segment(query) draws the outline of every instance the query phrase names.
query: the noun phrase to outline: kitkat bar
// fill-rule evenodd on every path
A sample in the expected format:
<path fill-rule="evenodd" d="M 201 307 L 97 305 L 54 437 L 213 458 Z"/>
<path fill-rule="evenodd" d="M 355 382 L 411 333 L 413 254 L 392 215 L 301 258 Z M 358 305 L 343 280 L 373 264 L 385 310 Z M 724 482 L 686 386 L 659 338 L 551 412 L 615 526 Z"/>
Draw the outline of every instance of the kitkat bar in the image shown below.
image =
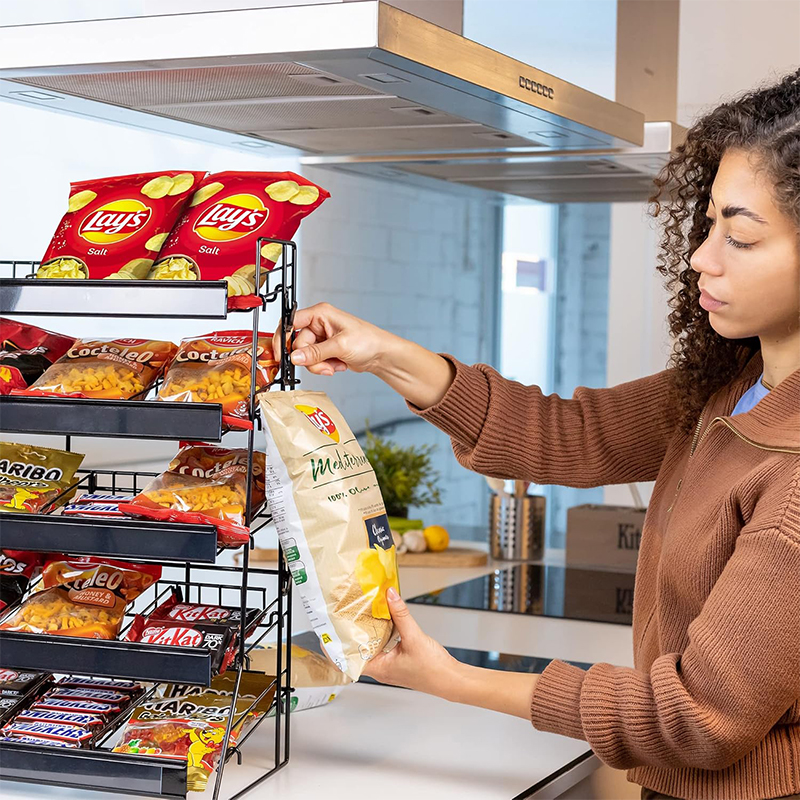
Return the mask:
<path fill-rule="evenodd" d="M 66 213 L 59 224 L 37 272 L 36 278 L 79 279 L 111 278 L 132 280 L 145 278 L 175 222 L 206 172 L 173 170 L 155 173 L 143 173 L 82 181 L 72 184 Z"/>
<path fill-rule="evenodd" d="M 164 245 L 148 277 L 155 280 L 227 280 L 229 308 L 244 308 L 258 306 L 261 301 L 255 295 L 256 248 L 259 238 L 290 240 L 296 232 L 302 219 L 319 207 L 331 195 L 314 183 L 291 172 L 225 172 L 209 175 L 198 189 Z M 261 247 L 262 263 L 269 270 L 281 256 L 281 244 L 267 243 Z"/>
<path fill-rule="evenodd" d="M 17 670 L 3 667 L 0 671 L 0 697 L 26 697 L 39 688 L 50 677 L 49 673 L 27 670 Z"/>

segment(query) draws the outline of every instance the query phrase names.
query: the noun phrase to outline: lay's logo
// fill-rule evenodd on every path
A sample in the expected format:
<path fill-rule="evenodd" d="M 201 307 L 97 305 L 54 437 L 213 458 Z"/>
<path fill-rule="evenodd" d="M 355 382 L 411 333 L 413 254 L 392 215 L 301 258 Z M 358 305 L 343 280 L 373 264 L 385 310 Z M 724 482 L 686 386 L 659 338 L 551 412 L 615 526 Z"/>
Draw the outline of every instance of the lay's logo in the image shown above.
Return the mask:
<path fill-rule="evenodd" d="M 315 428 L 338 444 L 340 441 L 339 433 L 335 425 L 328 415 L 318 407 L 298 404 L 294 407 L 308 418 Z"/>
<path fill-rule="evenodd" d="M 225 198 L 206 209 L 193 225 L 193 230 L 199 237 L 209 241 L 232 241 L 252 233 L 260 228 L 268 218 L 269 210 L 259 198 L 251 194 L 237 194 Z"/>
<path fill-rule="evenodd" d="M 136 199 L 124 199 L 110 202 L 95 210 L 84 219 L 79 228 L 78 233 L 84 239 L 95 244 L 113 244 L 127 239 L 142 229 L 149 221 L 152 211 L 148 206 Z"/>

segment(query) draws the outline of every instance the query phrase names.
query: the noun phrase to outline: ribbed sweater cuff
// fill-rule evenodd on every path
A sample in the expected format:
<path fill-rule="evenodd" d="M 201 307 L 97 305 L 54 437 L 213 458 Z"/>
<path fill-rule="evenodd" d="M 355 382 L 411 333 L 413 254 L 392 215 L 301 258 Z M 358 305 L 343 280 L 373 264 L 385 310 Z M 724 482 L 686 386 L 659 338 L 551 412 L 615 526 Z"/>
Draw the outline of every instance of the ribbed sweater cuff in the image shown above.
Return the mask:
<path fill-rule="evenodd" d="M 484 372 L 473 366 L 467 366 L 448 354 L 440 354 L 453 365 L 456 371 L 454 380 L 442 399 L 435 405 L 423 411 L 409 402 L 408 406 L 411 411 L 436 426 L 456 441 L 470 448 L 474 448 L 482 431 L 489 407 L 489 384 Z"/>
<path fill-rule="evenodd" d="M 584 670 L 554 659 L 545 669 L 538 680 L 534 691 L 531 706 L 531 719 L 535 728 L 577 739 L 585 739 L 581 720 L 580 705 L 581 690 L 586 674 Z"/>

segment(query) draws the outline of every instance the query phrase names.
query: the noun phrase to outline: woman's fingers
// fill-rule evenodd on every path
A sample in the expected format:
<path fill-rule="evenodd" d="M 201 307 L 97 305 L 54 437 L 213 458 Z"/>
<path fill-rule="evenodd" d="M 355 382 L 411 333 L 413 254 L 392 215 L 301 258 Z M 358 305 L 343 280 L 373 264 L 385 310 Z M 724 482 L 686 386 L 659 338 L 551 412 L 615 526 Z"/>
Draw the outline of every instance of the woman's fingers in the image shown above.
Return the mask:
<path fill-rule="evenodd" d="M 307 367 L 313 372 L 313 366 L 321 364 L 329 359 L 334 359 L 341 360 L 339 357 L 343 355 L 340 341 L 335 337 L 321 341 L 311 342 L 303 347 L 295 347 L 291 356 L 292 362 L 296 365 L 301 365 Z M 332 364 L 324 364 L 332 370 L 334 370 Z"/>
<path fill-rule="evenodd" d="M 407 606 L 394 588 L 389 588 L 386 595 L 390 613 L 395 626 L 402 640 L 409 644 L 420 633 L 420 629 L 410 612 Z"/>

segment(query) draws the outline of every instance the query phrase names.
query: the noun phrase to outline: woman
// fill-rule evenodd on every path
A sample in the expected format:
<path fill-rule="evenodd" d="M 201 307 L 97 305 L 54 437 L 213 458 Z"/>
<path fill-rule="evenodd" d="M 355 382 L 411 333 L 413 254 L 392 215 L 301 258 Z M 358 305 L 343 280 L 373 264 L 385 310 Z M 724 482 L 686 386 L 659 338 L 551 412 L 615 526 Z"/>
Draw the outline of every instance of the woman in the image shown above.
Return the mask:
<path fill-rule="evenodd" d="M 297 312 L 294 362 L 324 376 L 348 369 L 376 374 L 409 401 L 412 410 L 450 434 L 456 456 L 464 466 L 487 475 L 579 487 L 656 480 L 642 536 L 634 605 L 634 669 L 597 664 L 587 671 L 553 660 L 540 676 L 491 671 L 460 664 L 418 628 L 404 603 L 390 590 L 389 604 L 403 642 L 368 665 L 375 679 L 529 719 L 538 729 L 586 740 L 605 763 L 630 770 L 629 779 L 643 786 L 642 796 L 738 800 L 800 796 L 800 70 L 780 82 L 715 109 L 697 123 L 658 181 L 653 214 L 666 220 L 659 265 L 673 295 L 669 320 L 675 346 L 669 370 L 612 388 L 577 390 L 570 401 L 506 380 L 486 365 L 468 367 L 448 356 L 439 356 L 325 304 Z"/>

